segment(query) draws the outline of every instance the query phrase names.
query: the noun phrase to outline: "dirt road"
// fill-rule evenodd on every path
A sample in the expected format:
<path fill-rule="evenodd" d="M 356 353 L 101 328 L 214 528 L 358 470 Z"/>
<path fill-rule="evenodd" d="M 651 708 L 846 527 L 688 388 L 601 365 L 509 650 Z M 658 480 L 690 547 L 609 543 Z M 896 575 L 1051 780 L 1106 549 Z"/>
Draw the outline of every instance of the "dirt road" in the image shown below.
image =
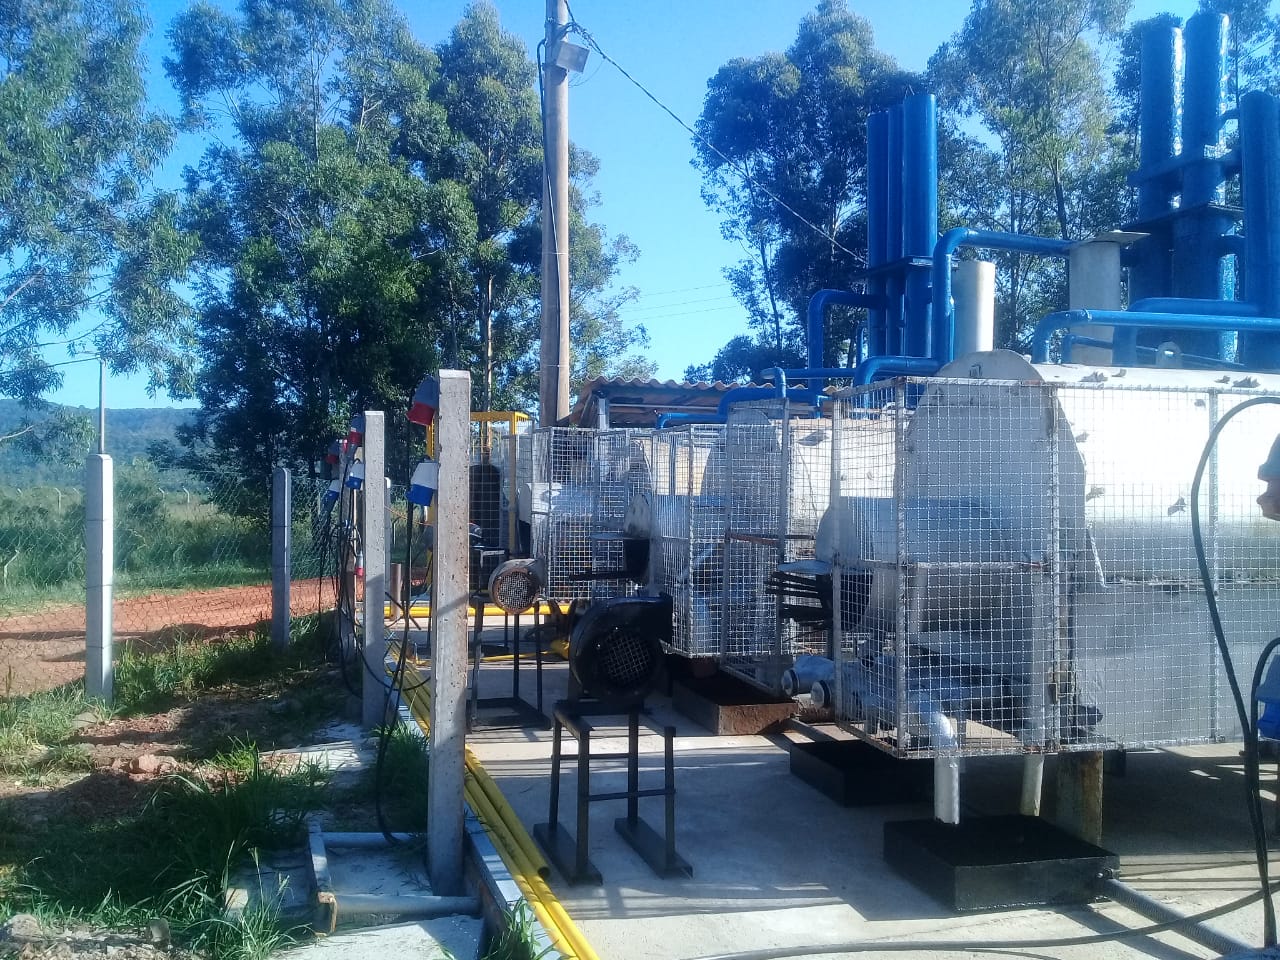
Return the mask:
<path fill-rule="evenodd" d="M 116 600 L 113 605 L 114 631 L 118 652 L 127 642 L 155 649 L 181 637 L 211 637 L 246 628 L 271 617 L 271 585 L 260 585 L 134 596 Z M 0 695 L 23 694 L 60 685 L 84 675 L 85 608 L 78 604 L 53 607 L 35 613 L 0 618 Z M 334 606 L 332 582 L 313 579 L 293 581 L 290 604 L 295 617 Z"/>

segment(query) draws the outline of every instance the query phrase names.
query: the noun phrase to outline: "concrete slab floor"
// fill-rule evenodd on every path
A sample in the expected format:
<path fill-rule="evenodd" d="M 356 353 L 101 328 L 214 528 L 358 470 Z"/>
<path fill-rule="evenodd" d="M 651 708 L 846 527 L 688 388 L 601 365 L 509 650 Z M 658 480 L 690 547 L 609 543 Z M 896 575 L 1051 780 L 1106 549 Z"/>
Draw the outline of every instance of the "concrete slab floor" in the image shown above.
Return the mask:
<path fill-rule="evenodd" d="M 963 940 L 974 945 L 965 951 L 922 948 L 932 957 L 973 956 L 980 944 L 994 941 L 1067 938 L 1144 927 L 1149 921 L 1111 902 L 1058 909 L 1026 909 L 957 916 L 888 869 L 881 854 L 884 822 L 932 816 L 929 803 L 863 808 L 844 808 L 791 775 L 783 737 L 716 738 L 675 713 L 664 696 L 648 700 L 652 720 L 676 725 L 677 850 L 694 867 L 692 879 L 660 879 L 615 832 L 612 821 L 626 811 L 624 800 L 591 804 L 590 856 L 605 878 L 603 887 L 571 886 L 555 873 L 550 883 L 588 940 L 604 960 L 686 960 L 773 948 L 834 945 L 854 941 L 918 942 Z M 1122 879 L 1184 913 L 1196 913 L 1257 890 L 1238 744 L 1132 753 L 1125 776 L 1107 775 L 1104 845 L 1121 856 Z M 551 732 L 531 728 L 476 729 L 469 743 L 528 828 L 547 819 Z M 984 758 L 966 761 L 962 782 L 965 815 L 1017 812 L 1021 758 Z M 1019 955 L 1063 958 L 1210 957 L 1212 952 L 1169 931 L 1156 936 L 1090 945 L 1030 947 Z M 1255 903 L 1209 925 L 1248 943 L 1261 944 L 1261 906 Z M 484 698 L 510 695 L 511 665 L 496 662 L 482 667 L 479 692 Z M 661 781 L 661 738 L 652 734 L 642 738 L 642 788 Z M 624 789 L 622 763 L 593 763 L 593 791 Z M 547 711 L 567 690 L 567 665 L 557 661 L 545 667 Z M 560 821 L 573 825 L 575 777 L 570 763 L 562 774 Z M 641 801 L 641 816 L 661 829 L 661 799 Z M 904 956 L 895 949 L 806 954 L 837 957 Z M 522 694 L 530 701 L 534 694 L 532 666 L 522 675 Z M 1051 807 L 1054 761 L 1048 759 L 1045 802 Z M 622 747 L 620 738 L 599 748 Z"/>
<path fill-rule="evenodd" d="M 454 916 L 384 926 L 337 934 L 288 951 L 289 960 L 365 960 L 375 957 L 379 960 L 474 960 L 478 955 L 481 921 L 474 918 Z"/>

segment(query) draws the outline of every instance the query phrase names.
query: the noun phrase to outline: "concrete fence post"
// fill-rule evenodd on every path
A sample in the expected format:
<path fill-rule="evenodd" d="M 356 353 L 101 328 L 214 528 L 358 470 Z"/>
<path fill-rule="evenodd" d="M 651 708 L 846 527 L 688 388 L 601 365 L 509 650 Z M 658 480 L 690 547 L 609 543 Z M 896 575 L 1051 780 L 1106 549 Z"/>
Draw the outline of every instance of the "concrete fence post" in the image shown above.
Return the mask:
<path fill-rule="evenodd" d="M 278 467 L 273 470 L 272 482 L 271 538 L 272 592 L 271 643 L 273 651 L 282 652 L 289 646 L 291 627 L 291 532 L 292 527 L 291 486 L 291 472 L 286 468 Z"/>
<path fill-rule="evenodd" d="M 464 811 L 463 807 L 469 574 L 470 550 L 468 534 L 471 382 L 467 371 L 440 371 L 440 404 L 437 416 L 438 479 L 434 573 L 431 602 L 434 624 L 432 650 L 427 848 L 428 870 L 433 892 L 442 895 L 460 894 L 463 889 Z"/>
<path fill-rule="evenodd" d="M 385 480 L 385 420 L 383 412 L 365 411 L 363 444 L 364 458 L 363 507 L 361 537 L 364 557 L 363 602 L 362 618 L 363 626 L 362 714 L 363 727 L 372 728 L 385 722 L 386 694 L 384 661 L 386 654 L 384 605 L 386 592 L 386 513 L 387 491 Z"/>
<path fill-rule="evenodd" d="M 86 464 L 85 529 L 86 559 L 86 659 L 85 680 L 87 696 L 111 704 L 113 697 L 113 618 L 114 542 L 113 466 L 111 456 L 104 454 L 89 455 Z"/>

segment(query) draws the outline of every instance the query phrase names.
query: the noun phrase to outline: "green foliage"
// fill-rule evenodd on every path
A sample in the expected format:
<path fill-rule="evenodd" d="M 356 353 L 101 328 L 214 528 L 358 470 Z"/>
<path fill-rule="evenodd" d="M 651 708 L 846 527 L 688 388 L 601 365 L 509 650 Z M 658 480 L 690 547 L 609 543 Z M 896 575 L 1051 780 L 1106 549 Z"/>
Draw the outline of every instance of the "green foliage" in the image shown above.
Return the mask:
<path fill-rule="evenodd" d="M 531 909 L 526 901 L 520 900 L 506 916 L 506 924 L 491 939 L 484 953 L 483 960 L 538 960 L 555 954 L 554 947 L 547 947 L 535 953 L 537 942 L 535 938 L 535 918 Z"/>
<path fill-rule="evenodd" d="M 257 851 L 298 842 L 304 835 L 304 817 L 324 802 L 325 776 L 313 765 L 286 772 L 263 763 L 256 750 L 236 758 L 231 769 L 210 768 L 202 777 L 170 777 L 145 807 L 122 817 L 82 819 L 65 813 L 39 828 L 0 832 L 0 891 L 5 892 L 3 911 L 29 910 L 55 923 L 82 921 L 112 928 L 143 925 L 155 917 L 164 917 L 181 941 L 216 958 L 261 958 L 289 938 L 279 930 L 274 902 L 264 897 L 264 906 L 230 921 L 223 916 L 223 895 L 232 866 L 257 857 Z"/>
<path fill-rule="evenodd" d="M 820 287 L 848 287 L 848 275 L 864 266 L 866 115 L 900 101 L 914 80 L 875 47 L 870 24 L 849 10 L 844 0 L 824 0 L 800 22 L 796 38 L 786 53 L 731 60 L 711 78 L 697 129 L 716 149 L 697 139 L 695 164 L 703 174 L 703 199 L 723 216 L 722 233 L 750 253 L 726 274 L 735 294 L 747 310 L 753 335 L 736 338 L 709 364 L 689 369 L 688 376 L 730 380 L 748 377 L 763 367 L 804 365 L 803 313 L 809 295 Z M 850 336 L 853 316 L 844 309 L 834 311 L 826 363 L 837 362 L 832 348 Z"/>
<path fill-rule="evenodd" d="M 174 22 L 167 71 L 184 100 L 184 122 L 196 129 L 218 121 L 226 131 L 189 174 L 181 200 L 180 222 L 198 243 L 193 281 L 200 294 L 201 346 L 205 362 L 196 391 L 204 409 L 182 438 L 193 450 L 182 462 L 204 479 L 229 469 L 264 500 L 267 473 L 275 463 L 305 470 L 359 409 L 402 409 L 422 375 L 441 366 L 472 368 L 479 406 L 521 406 L 533 396 L 538 300 L 541 133 L 535 66 L 520 40 L 502 31 L 493 6 L 473 5 L 446 41 L 433 50 L 418 43 L 387 0 L 292 0 L 274 5 L 269 16 L 248 0 L 233 12 L 200 3 Z M 574 293 L 589 361 L 607 368 L 630 342 L 610 304 L 599 297 L 627 248 L 609 244 L 600 229 L 580 219 L 571 251 L 580 278 Z M 592 163 L 578 156 L 575 207 L 581 215 Z M 400 418 L 389 419 L 392 469 L 404 445 Z M 217 452 L 217 459 L 194 450 L 202 442 Z"/>
<path fill-rule="evenodd" d="M 12 697 L 7 694 L 0 701 L 0 772 L 36 776 L 54 771 L 85 769 L 87 758 L 83 752 L 67 743 L 73 731 L 73 720 L 92 706 L 85 698 L 82 685 L 73 684 L 21 697 Z"/>
<path fill-rule="evenodd" d="M 961 30 L 932 57 L 928 72 L 952 128 L 965 121 L 981 123 L 986 138 L 954 137 L 942 173 L 951 214 L 971 226 L 1066 239 L 1082 239 L 1123 222 L 1126 215 L 1124 173 L 1129 161 L 1123 139 L 1117 136 L 1103 65 L 1103 50 L 1118 38 L 1132 0 L 1072 0 L 1049 7 L 1010 0 L 975 0 Z M 998 276 L 997 344 L 1022 348 L 1032 323 L 1065 301 L 1065 272 L 1060 262 L 997 254 Z"/>
<path fill-rule="evenodd" d="M 0 470 L 6 479 L 6 485 L 24 488 L 40 485 L 61 487 L 65 494 L 84 483 L 84 460 L 87 454 L 95 452 L 97 412 L 83 407 L 67 407 L 50 404 L 39 411 L 29 411 L 16 401 L 0 399 L 0 436 L 16 434 L 13 440 L 0 442 Z M 195 411 L 187 409 L 108 409 L 106 451 L 119 466 L 147 458 L 151 444 L 173 443 L 178 427 L 190 421 Z M 184 485 L 192 486 L 191 478 L 184 472 L 164 470 L 159 481 L 168 489 L 177 491 Z"/>
<path fill-rule="evenodd" d="M 106 357 L 115 371 L 149 370 L 153 384 L 169 383 L 187 343 L 186 312 L 168 284 L 185 257 L 176 238 L 158 229 L 166 217 L 165 205 L 143 195 L 149 175 L 169 145 L 170 124 L 147 109 L 139 48 L 148 23 L 137 0 L 13 0 L 0 6 L 0 124 L 6 132 L 0 147 L 0 394 L 37 406 L 41 395 L 62 383 L 62 371 L 49 364 L 42 347 L 65 343 L 73 353 L 87 347 Z M 84 316 L 99 321 L 89 332 L 71 336 L 68 331 Z"/>

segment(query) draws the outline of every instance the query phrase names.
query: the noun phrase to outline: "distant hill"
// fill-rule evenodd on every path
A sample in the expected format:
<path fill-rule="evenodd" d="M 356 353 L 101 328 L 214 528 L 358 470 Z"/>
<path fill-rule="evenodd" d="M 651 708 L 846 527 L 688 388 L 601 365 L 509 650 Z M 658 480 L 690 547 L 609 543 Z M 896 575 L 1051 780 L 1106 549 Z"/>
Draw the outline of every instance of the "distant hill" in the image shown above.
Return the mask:
<path fill-rule="evenodd" d="M 148 445 L 155 441 L 174 441 L 177 427 L 192 420 L 195 410 L 188 408 L 137 408 L 115 409 L 108 408 L 106 412 L 106 450 L 117 464 L 127 464 L 146 456 Z M 48 486 L 79 485 L 83 476 L 83 467 L 38 461 L 11 443 L 0 443 L 0 486 Z M 17 401 L 0 399 L 0 436 L 13 432 L 23 421 L 43 419 L 60 411 L 73 415 L 86 417 L 96 425 L 97 408 L 51 406 L 46 410 L 35 412 L 25 410 Z"/>

